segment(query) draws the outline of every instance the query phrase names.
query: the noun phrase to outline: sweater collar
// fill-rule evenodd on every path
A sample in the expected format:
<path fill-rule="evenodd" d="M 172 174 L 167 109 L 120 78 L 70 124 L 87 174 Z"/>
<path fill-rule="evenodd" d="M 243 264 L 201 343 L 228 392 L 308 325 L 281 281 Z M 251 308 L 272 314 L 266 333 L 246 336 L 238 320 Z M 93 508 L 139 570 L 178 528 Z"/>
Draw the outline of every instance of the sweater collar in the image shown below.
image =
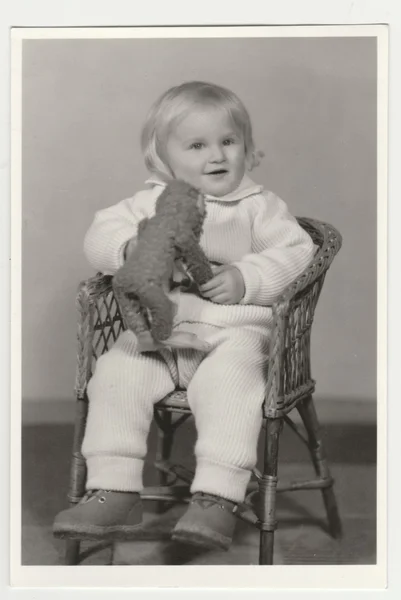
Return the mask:
<path fill-rule="evenodd" d="M 218 197 L 212 195 L 206 194 L 204 198 L 208 201 L 229 202 L 234 202 L 239 201 L 251 195 L 257 194 L 263 192 L 263 186 L 255 183 L 247 174 L 245 174 L 240 184 L 235 190 L 224 196 Z M 153 176 L 146 180 L 145 184 L 150 184 L 154 186 L 160 186 L 164 188 L 166 187 L 167 183 L 156 176 Z"/>

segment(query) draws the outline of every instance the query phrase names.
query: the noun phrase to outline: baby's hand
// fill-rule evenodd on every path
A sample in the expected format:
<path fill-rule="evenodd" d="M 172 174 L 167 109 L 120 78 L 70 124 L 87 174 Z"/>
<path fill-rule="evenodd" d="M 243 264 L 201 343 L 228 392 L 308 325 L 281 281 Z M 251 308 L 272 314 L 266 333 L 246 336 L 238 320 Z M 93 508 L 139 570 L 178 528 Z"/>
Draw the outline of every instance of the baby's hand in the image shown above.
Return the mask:
<path fill-rule="evenodd" d="M 241 273 L 239 269 L 231 265 L 224 265 L 213 268 L 214 277 L 204 285 L 200 287 L 200 291 L 203 297 L 207 298 L 216 303 L 225 304 L 238 304 L 245 294 L 245 284 Z"/>

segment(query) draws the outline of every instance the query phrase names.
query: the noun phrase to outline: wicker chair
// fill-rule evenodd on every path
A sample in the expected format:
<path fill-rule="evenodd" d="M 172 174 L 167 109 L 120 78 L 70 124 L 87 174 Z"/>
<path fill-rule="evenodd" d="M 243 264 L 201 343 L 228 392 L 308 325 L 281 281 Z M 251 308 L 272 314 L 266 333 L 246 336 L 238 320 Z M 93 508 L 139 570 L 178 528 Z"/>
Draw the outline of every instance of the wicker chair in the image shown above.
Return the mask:
<path fill-rule="evenodd" d="M 319 424 L 312 397 L 315 387 L 310 368 L 310 337 L 315 308 L 322 288 L 326 272 L 341 246 L 341 236 L 334 227 L 319 221 L 306 218 L 297 218 L 300 225 L 310 234 L 318 249 L 310 265 L 283 293 L 273 306 L 274 323 L 271 336 L 265 398 L 263 406 L 264 418 L 264 464 L 262 472 L 255 468 L 245 502 L 238 506 L 237 516 L 260 530 L 259 564 L 273 564 L 274 532 L 277 526 L 275 512 L 277 492 L 297 490 L 321 490 L 326 511 L 331 535 L 337 539 L 341 536 L 342 530 L 333 488 L 333 481 L 325 457 Z M 71 506 L 79 502 L 85 491 L 86 467 L 81 451 L 88 409 L 87 386 L 98 357 L 110 348 L 124 327 L 111 285 L 111 277 L 99 274 L 80 285 L 77 300 L 79 314 L 78 335 L 79 348 L 75 391 L 77 400 L 72 466 L 68 499 Z M 191 414 L 186 398 L 186 390 L 176 390 L 155 405 L 154 415 L 158 426 L 158 446 L 155 465 L 160 475 L 160 487 L 146 487 L 141 494 L 144 500 L 155 500 L 161 503 L 189 502 L 189 490 L 192 474 L 184 467 L 169 462 L 174 432 Z M 317 477 L 311 480 L 289 483 L 277 482 L 279 437 L 285 421 L 308 447 Z M 65 534 L 67 542 L 66 565 L 79 564 L 80 542 Z M 299 411 L 308 436 L 302 433 L 288 415 L 295 407 Z"/>

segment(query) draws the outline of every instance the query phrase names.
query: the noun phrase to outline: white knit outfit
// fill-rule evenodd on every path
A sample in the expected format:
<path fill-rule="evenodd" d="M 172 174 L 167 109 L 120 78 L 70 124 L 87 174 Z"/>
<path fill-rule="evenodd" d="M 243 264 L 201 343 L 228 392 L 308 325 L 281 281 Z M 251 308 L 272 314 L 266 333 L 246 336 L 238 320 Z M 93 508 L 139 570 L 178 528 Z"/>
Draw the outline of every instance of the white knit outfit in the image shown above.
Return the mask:
<path fill-rule="evenodd" d="M 170 296 L 178 305 L 173 329 L 194 332 L 212 346 L 206 354 L 195 350 L 163 351 L 163 355 L 137 353 L 135 335 L 129 331 L 123 332 L 110 351 L 98 360 L 94 374 L 88 385 L 89 411 L 82 451 L 87 461 L 88 472 L 87 489 L 109 489 L 119 491 L 140 491 L 142 487 L 142 474 L 148 434 L 153 415 L 153 405 L 179 385 L 187 389 L 189 403 L 193 412 L 198 436 L 195 447 L 196 473 L 190 492 L 201 491 L 218 495 L 234 501 L 242 501 L 256 460 L 257 442 L 262 420 L 262 408 L 268 366 L 266 359 L 272 313 L 269 306 L 288 284 L 298 276 L 311 260 L 314 250 L 312 240 L 288 211 L 286 204 L 273 193 L 266 191 L 245 175 L 239 187 L 233 192 L 223 197 L 206 196 L 207 211 L 201 245 L 210 261 L 233 264 L 241 271 L 245 285 L 245 295 L 238 305 L 220 305 L 187 292 L 175 290 Z M 114 274 L 124 261 L 124 247 L 136 234 L 139 221 L 154 214 L 156 200 L 166 184 L 151 178 L 151 187 L 109 208 L 98 211 L 85 239 L 85 253 L 94 268 L 106 274 Z"/>

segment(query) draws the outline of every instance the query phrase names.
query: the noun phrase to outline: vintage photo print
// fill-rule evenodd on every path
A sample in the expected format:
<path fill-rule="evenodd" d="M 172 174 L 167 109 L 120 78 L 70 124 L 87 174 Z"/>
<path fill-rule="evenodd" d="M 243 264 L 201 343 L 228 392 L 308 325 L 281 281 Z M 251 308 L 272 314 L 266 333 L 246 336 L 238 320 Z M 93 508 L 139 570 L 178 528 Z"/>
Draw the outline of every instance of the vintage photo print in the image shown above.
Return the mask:
<path fill-rule="evenodd" d="M 321 26 L 14 28 L 11 32 L 12 267 L 11 492 L 11 583 L 19 586 L 178 587 L 297 588 L 363 588 L 383 587 L 386 580 L 386 464 L 387 109 L 388 33 L 386 25 Z"/>

